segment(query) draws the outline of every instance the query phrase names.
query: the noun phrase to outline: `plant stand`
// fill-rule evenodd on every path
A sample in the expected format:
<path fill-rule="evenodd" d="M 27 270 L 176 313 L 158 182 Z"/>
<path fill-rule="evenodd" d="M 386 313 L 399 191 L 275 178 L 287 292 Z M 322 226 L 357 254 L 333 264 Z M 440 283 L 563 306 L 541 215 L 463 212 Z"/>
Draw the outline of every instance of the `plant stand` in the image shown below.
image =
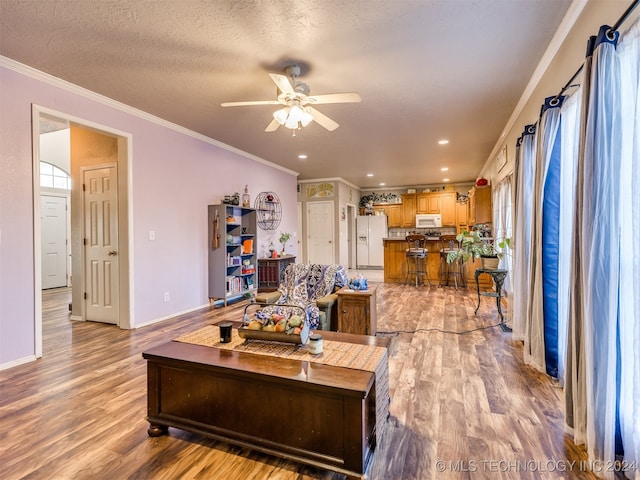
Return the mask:
<path fill-rule="evenodd" d="M 496 298 L 497 308 L 500 319 L 500 324 L 503 331 L 512 331 L 504 322 L 504 318 L 501 307 L 502 287 L 507 274 L 509 270 L 501 269 L 477 268 L 475 272 L 475 280 L 477 288 L 478 304 L 474 312 L 474 316 L 476 314 L 480 306 L 480 300 L 481 296 L 494 297 Z M 479 276 L 484 273 L 491 276 L 496 286 L 495 292 L 480 292 L 480 289 L 478 281 Z"/>

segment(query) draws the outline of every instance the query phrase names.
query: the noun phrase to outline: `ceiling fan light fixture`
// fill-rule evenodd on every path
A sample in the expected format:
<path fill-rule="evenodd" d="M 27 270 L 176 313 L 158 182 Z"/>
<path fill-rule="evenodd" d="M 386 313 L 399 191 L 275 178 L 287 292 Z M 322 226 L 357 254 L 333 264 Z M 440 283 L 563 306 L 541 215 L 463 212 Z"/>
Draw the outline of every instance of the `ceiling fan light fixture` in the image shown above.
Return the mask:
<path fill-rule="evenodd" d="M 295 130 L 299 128 L 298 122 L 296 120 L 295 122 L 293 118 L 290 114 L 289 117 L 284 125 L 285 127 L 290 129 Z"/>
<path fill-rule="evenodd" d="M 298 105 L 293 105 L 295 106 L 290 107 L 289 118 L 293 121 L 297 122 L 301 121 L 303 116 L 304 112 Z"/>
<path fill-rule="evenodd" d="M 285 107 L 273 113 L 273 116 L 277 122 L 281 125 L 285 125 L 286 122 L 289 115 L 289 107 Z"/>

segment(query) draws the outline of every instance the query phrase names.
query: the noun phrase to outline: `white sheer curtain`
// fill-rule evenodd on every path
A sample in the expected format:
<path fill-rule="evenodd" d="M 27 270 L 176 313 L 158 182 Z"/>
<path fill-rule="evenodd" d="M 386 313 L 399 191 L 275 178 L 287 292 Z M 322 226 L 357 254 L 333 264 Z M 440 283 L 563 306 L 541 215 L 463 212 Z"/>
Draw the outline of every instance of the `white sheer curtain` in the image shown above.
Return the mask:
<path fill-rule="evenodd" d="M 494 192 L 493 221 L 493 232 L 496 251 L 504 253 L 500 260 L 499 267 L 512 271 L 512 251 L 507 247 L 501 249 L 498 244 L 513 236 L 512 221 L 512 175 L 509 175 L 498 184 Z M 507 275 L 504 284 L 504 290 L 508 295 L 512 290 L 512 286 L 511 275 Z"/>
<path fill-rule="evenodd" d="M 611 465 L 615 460 L 616 409 L 618 393 L 617 374 L 618 352 L 619 242 L 619 207 L 620 167 L 620 88 L 618 59 L 614 45 L 606 41 L 605 29 L 601 29 L 598 38 L 602 42 L 594 49 L 591 73 L 591 93 L 587 107 L 586 140 L 584 155 L 583 237 L 582 262 L 585 267 L 583 287 L 587 293 L 584 298 L 586 378 L 587 396 L 587 449 L 592 459 L 600 459 Z M 603 472 L 606 478 L 613 478 L 613 472 Z"/>
<path fill-rule="evenodd" d="M 507 238 L 511 239 L 513 234 L 512 225 L 512 176 L 509 175 L 497 185 L 494 194 L 493 221 L 494 231 L 493 233 L 496 244 L 496 250 L 505 253 L 500 260 L 500 268 L 511 270 L 512 265 L 511 256 L 511 251 L 507 248 L 501 249 L 498 244 L 502 242 Z M 511 291 L 510 282 L 505 281 L 505 291 Z"/>
<path fill-rule="evenodd" d="M 545 182 L 549 165 L 560 124 L 560 108 L 548 108 L 542 115 L 539 123 L 536 167 L 533 191 L 534 203 L 532 209 L 533 214 L 532 218 L 533 222 L 532 241 L 531 247 L 532 261 L 530 299 L 530 323 L 525 331 L 524 346 L 524 362 L 542 372 L 546 372 L 545 355 L 545 336 L 543 290 L 543 244 L 542 240 L 543 232 L 543 207 Z"/>
<path fill-rule="evenodd" d="M 636 465 L 635 478 L 640 480 L 640 313 L 640 242 L 636 241 L 640 226 L 640 23 L 640 18 L 621 37 L 618 47 L 621 72 L 620 76 L 621 88 L 620 108 L 623 121 L 621 131 L 621 140 L 622 148 L 620 160 L 621 181 L 619 190 L 620 196 L 620 222 L 621 252 L 622 260 L 620 264 L 620 355 L 621 359 L 620 380 L 620 400 L 619 413 L 625 462 Z M 627 475 L 632 479 L 633 471 Z"/>
<path fill-rule="evenodd" d="M 518 145 L 515 166 L 515 182 L 514 186 L 515 194 L 515 222 L 512 242 L 513 254 L 512 286 L 513 290 L 512 313 L 512 338 L 518 340 L 524 340 L 526 332 L 529 328 L 530 321 L 529 308 L 529 300 L 531 273 L 531 252 L 533 184 L 536 160 L 536 149 L 537 141 L 535 125 L 527 125 Z"/>
<path fill-rule="evenodd" d="M 505 253 L 500 260 L 499 267 L 509 270 L 503 285 L 503 292 L 505 297 L 509 299 L 509 307 L 507 311 L 507 324 L 511 324 L 512 301 L 510 299 L 512 291 L 512 250 L 505 245 L 504 249 L 499 248 L 499 244 L 512 237 L 513 233 L 512 228 L 512 175 L 508 175 L 497 186 L 494 191 L 493 198 L 493 223 L 494 247 L 497 251 Z"/>
<path fill-rule="evenodd" d="M 567 334 L 569 311 L 569 299 L 573 236 L 573 224 L 576 181 L 576 172 L 579 148 L 579 128 L 582 94 L 581 86 L 566 98 L 561 109 L 561 171 L 559 249 L 558 258 L 558 378 L 561 384 L 564 384 L 566 358 Z"/>

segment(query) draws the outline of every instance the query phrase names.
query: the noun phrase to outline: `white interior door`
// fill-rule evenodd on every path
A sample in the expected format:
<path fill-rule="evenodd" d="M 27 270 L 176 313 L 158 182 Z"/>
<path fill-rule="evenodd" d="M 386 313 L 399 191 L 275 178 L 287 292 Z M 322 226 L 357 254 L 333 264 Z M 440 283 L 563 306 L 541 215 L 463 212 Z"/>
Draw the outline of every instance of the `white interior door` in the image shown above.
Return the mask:
<path fill-rule="evenodd" d="M 68 247 L 67 234 L 68 230 L 67 211 L 67 197 L 61 196 L 40 195 L 41 211 L 41 237 L 42 289 L 66 287 L 68 279 L 67 274 Z"/>
<path fill-rule="evenodd" d="M 115 164 L 111 166 L 83 170 L 84 194 L 84 236 L 85 305 L 85 319 L 107 323 L 118 324 L 118 263 L 117 173 Z"/>
<path fill-rule="evenodd" d="M 333 211 L 334 205 L 334 201 L 307 202 L 307 228 L 308 262 L 318 264 L 333 264 L 335 261 L 334 238 L 334 215 Z"/>

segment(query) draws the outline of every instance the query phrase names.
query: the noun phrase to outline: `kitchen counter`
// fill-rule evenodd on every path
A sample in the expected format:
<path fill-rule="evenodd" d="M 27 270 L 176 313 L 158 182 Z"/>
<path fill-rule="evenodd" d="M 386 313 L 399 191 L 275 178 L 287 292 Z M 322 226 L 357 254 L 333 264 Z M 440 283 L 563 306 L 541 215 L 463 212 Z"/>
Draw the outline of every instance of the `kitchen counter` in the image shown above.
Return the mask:
<path fill-rule="evenodd" d="M 384 240 L 382 241 L 394 241 L 406 243 L 406 241 L 405 237 L 387 237 L 382 239 Z M 429 237 L 426 237 L 427 241 L 430 242 L 439 242 L 439 236 L 433 236 Z"/>
<path fill-rule="evenodd" d="M 384 254 L 384 282 L 393 283 L 404 283 L 406 278 L 406 253 L 407 243 L 404 237 L 387 237 L 383 238 Z M 439 281 L 440 257 L 440 246 L 439 237 L 427 237 L 426 247 L 428 252 L 427 259 L 427 275 L 433 286 L 438 285 Z M 465 276 L 468 285 L 474 286 L 475 282 L 474 278 L 476 268 L 481 268 L 481 262 L 478 258 L 475 262 L 466 261 L 465 270 Z M 490 281 L 485 278 L 487 276 L 480 276 L 480 285 L 489 285 Z"/>

